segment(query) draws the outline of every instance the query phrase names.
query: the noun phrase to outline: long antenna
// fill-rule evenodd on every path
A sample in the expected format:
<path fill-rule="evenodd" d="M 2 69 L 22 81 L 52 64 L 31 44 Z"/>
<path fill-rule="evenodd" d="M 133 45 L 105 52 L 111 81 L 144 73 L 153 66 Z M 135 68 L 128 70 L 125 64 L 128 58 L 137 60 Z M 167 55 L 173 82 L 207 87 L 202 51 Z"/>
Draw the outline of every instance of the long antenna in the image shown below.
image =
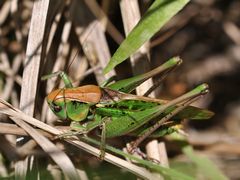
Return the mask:
<path fill-rule="evenodd" d="M 67 67 L 66 70 L 66 74 L 75 60 L 80 51 L 78 49 L 70 63 Z M 87 33 L 87 35 L 86 35 L 84 40 L 82 42 L 84 43 L 79 43 L 82 45 L 83 47 L 83 45 L 89 36 L 92 32 L 95 26 L 96 26 L 96 22 Z M 80 34 L 84 34 L 86 30 L 87 32 L 88 28 L 87 28 Z"/>
<path fill-rule="evenodd" d="M 52 77 L 57 76 L 58 76 L 54 87 L 52 88 L 55 89 L 56 89 L 60 83 L 60 79 L 61 80 L 59 76 L 58 75 L 62 72 L 56 71 L 58 72 L 53 72 L 52 74 L 44 76 L 40 79 L 45 80 Z M 66 74 L 67 74 L 71 66 L 76 59 L 76 58 L 78 55 L 80 51 L 81 50 L 77 50 L 73 58 L 70 62 L 66 69 L 65 70 Z M 88 31 L 86 36 L 85 37 L 85 38 L 81 44 L 82 45 L 84 44 L 86 40 L 89 36 L 93 30 L 96 25 L 95 23 L 92 27 L 91 25 L 91 29 Z M 88 30 L 88 28 L 86 28 L 81 34 L 85 33 L 86 30 Z"/>

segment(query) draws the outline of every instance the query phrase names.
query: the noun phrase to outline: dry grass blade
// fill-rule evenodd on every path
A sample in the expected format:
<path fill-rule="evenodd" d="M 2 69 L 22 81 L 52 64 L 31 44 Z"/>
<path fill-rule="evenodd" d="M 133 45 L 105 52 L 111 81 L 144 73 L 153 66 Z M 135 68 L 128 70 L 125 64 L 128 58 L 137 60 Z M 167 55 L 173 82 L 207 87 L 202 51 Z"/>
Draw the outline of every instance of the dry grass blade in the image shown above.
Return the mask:
<path fill-rule="evenodd" d="M 33 8 L 30 28 L 29 33 L 26 54 L 26 58 L 24 62 L 24 65 L 23 76 L 20 103 L 20 108 L 25 110 L 23 111 L 29 115 L 33 115 L 35 106 L 35 99 L 37 91 L 38 80 L 38 76 L 40 68 L 41 60 L 41 55 L 44 43 L 43 42 L 44 33 L 46 22 L 47 14 L 49 6 L 49 1 L 37 1 L 35 2 L 34 3 Z"/>
<path fill-rule="evenodd" d="M 100 23 L 103 29 L 107 28 L 106 29 L 107 31 L 115 41 L 120 45 L 123 40 L 124 39 L 122 35 L 111 22 L 108 18 L 107 16 L 102 9 L 101 9 L 96 1 L 97 0 L 87 1 L 85 0 L 86 5 L 88 6 L 92 13 L 93 13 Z"/>
<path fill-rule="evenodd" d="M 122 0 L 120 4 L 124 27 L 126 35 L 131 31 L 138 22 L 140 19 L 140 12 L 139 8 L 138 1 L 132 1 Z M 149 42 L 144 43 L 141 48 L 132 55 L 130 56 L 133 72 L 135 75 L 143 73 L 149 71 L 150 67 L 149 60 Z M 149 87 L 153 86 L 153 81 L 151 77 L 150 79 L 146 81 L 138 87 L 136 89 L 136 93 L 139 95 L 143 95 L 149 88 Z M 151 154 L 151 158 L 157 159 L 160 156 L 158 152 L 165 151 L 165 152 L 161 154 L 167 155 L 166 150 L 167 149 L 159 149 L 159 146 L 153 146 L 153 143 L 149 143 L 149 145 L 148 145 L 152 151 L 146 151 Z M 156 179 L 157 178 L 161 179 L 163 178 L 158 175 L 160 174 L 155 174 Z M 155 97 L 155 93 L 153 91 L 150 95 L 151 97 Z M 161 159 L 166 159 L 169 157 L 164 157 Z M 157 148 L 157 151 L 154 150 Z"/>
<path fill-rule="evenodd" d="M 68 156 L 58 148 L 50 141 L 36 130 L 28 124 L 21 120 L 21 115 L 19 117 L 18 114 L 21 114 L 21 113 L 22 112 L 18 111 L 10 105 L 4 102 L 2 102 L 1 107 L 1 111 L 6 113 L 6 114 L 10 115 L 10 117 L 14 122 L 25 130 L 38 144 L 45 152 L 49 154 L 49 155 L 63 171 L 65 175 L 69 177 L 71 179 L 79 179 L 78 175 L 74 166 Z M 11 112 L 12 110 L 12 114 L 11 116 Z"/>
<path fill-rule="evenodd" d="M 63 132 L 40 121 L 32 117 L 25 114 L 19 110 L 13 107 L 8 103 L 0 98 L 0 113 L 6 114 L 7 115 L 11 118 L 18 123 L 20 119 L 23 120 L 28 123 L 39 128 L 55 135 L 59 135 Z M 153 179 L 153 177 L 152 173 L 151 173 L 145 169 L 132 164 L 124 160 L 112 155 L 108 153 L 106 153 L 104 159 L 105 160 L 117 166 L 125 169 L 131 172 L 144 179 Z M 70 139 L 65 139 L 65 141 L 84 150 L 85 151 L 92 154 L 97 157 L 99 157 L 100 151 L 100 150 L 88 144 L 78 140 L 78 139 L 73 137 Z M 62 165 L 66 166 L 66 162 L 65 161 Z M 35 133 L 33 138 L 39 138 L 37 137 L 39 136 L 35 137 Z M 38 134 L 42 136 L 39 132 Z M 57 152 L 59 151 L 53 151 L 55 152 L 53 153 Z M 24 127 L 25 129 L 25 124 Z M 51 152 L 50 155 L 52 154 Z"/>
<path fill-rule="evenodd" d="M 19 155 L 16 149 L 12 143 L 8 140 L 6 136 L 0 135 L 0 140 L 1 144 L 0 148 L 1 154 L 4 154 L 7 158 L 8 159 L 11 161 L 17 161 L 15 160 L 19 159 Z"/>
<path fill-rule="evenodd" d="M 102 73 L 102 71 L 104 67 L 107 63 L 110 58 L 110 52 L 107 43 L 104 30 L 98 21 L 94 21 L 80 37 L 79 40 L 83 47 L 84 52 L 86 55 L 92 68 L 97 67 L 95 66 L 99 66 L 101 67 L 97 69 L 96 68 L 94 72 L 97 80 L 99 84 L 100 84 L 108 78 L 109 78 L 115 75 L 115 71 L 113 71 L 109 73 L 104 76 Z M 95 40 L 98 39 L 98 41 Z"/>
<path fill-rule="evenodd" d="M 44 49 L 44 34 L 46 26 L 46 21 L 49 8 L 50 0 L 44 1 L 34 1 L 33 6 L 31 19 L 26 51 L 26 57 L 24 61 L 24 66 L 22 78 L 21 94 L 20 99 L 20 103 L 19 105 L 22 110 L 29 115 L 33 116 L 35 109 L 35 99 L 37 94 L 38 84 L 38 76 L 40 71 L 40 67 L 42 59 L 42 52 Z M 27 174 L 27 167 L 31 167 L 31 162 L 27 161 L 18 161 L 15 165 L 15 176 L 18 178 L 26 178 Z M 34 134 L 30 127 L 29 127 L 20 121 L 16 119 L 13 120 L 15 121 L 27 129 L 25 129 L 28 133 L 30 132 Z M 35 165 L 34 157 L 31 157 L 32 161 Z M 37 171 L 36 176 L 36 177 L 38 173 Z"/>
<path fill-rule="evenodd" d="M 2 25 L 7 18 L 8 15 L 10 11 L 11 3 L 10 1 L 6 1 L 8 2 L 4 3 L 0 11 L 0 25 Z"/>

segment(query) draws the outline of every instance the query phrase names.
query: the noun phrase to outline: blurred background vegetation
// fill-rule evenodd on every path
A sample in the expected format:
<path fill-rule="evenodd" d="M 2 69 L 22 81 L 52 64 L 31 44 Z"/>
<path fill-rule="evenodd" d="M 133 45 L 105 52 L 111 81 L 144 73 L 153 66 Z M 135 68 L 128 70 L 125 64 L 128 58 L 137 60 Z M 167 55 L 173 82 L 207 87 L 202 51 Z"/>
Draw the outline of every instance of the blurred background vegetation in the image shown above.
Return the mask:
<path fill-rule="evenodd" d="M 153 37 L 149 44 L 151 61 L 150 65 L 151 69 L 161 64 L 173 56 L 180 56 L 185 62 L 165 80 L 158 91 L 158 97 L 165 99 L 173 99 L 200 83 L 205 82 L 210 85 L 210 93 L 194 105 L 207 108 L 215 112 L 215 116 L 211 120 L 184 122 L 184 129 L 189 134 L 188 139 L 195 149 L 208 157 L 231 179 L 240 179 L 240 101 L 239 97 L 240 87 L 240 73 L 239 69 L 240 61 L 240 0 L 193 0 Z M 55 1 L 50 3 L 50 12 L 46 28 L 51 30 L 49 35 L 52 39 L 50 48 L 46 48 L 43 65 L 39 75 L 49 74 L 53 70 L 67 70 L 75 84 L 95 84 L 102 80 L 99 71 L 107 64 L 97 65 L 94 61 L 94 53 L 97 49 L 91 49 L 89 54 L 85 47 L 80 46 L 90 38 L 91 28 L 88 33 L 83 33 L 89 26 L 98 27 L 91 23 L 97 19 L 93 12 L 100 11 L 90 4 L 86 4 L 82 1 Z M 0 96 L 18 108 L 22 82 L 23 64 L 26 52 L 30 22 L 32 14 L 33 1 L 27 0 L 23 1 L 11 0 L 7 1 L 0 1 Z M 124 33 L 119 0 L 103 0 L 97 2 L 99 6 L 106 15 L 111 23 L 104 34 L 106 38 L 109 50 L 113 54 L 124 37 Z M 71 147 L 65 149 L 75 161 L 86 162 L 89 179 L 111 179 L 111 174 L 120 173 L 119 169 L 108 164 L 101 166 L 99 161 L 83 152 L 76 151 Z M 35 113 L 37 118 L 41 119 L 49 124 L 56 124 L 56 117 L 48 114 L 43 104 L 45 96 L 52 89 L 54 85 L 46 90 L 46 83 L 40 82 Z M 164 138 L 170 162 L 175 166 L 188 161 L 180 152 L 180 144 Z M 2 177 L 9 175 L 13 170 L 11 154 L 7 153 L 8 145 L 0 147 L 1 152 L 0 173 Z M 124 62 L 115 69 L 119 79 L 132 76 L 130 62 Z M 139 6 L 142 15 L 153 1 L 140 0 Z M 128 140 L 113 142 L 117 147 L 121 147 Z M 9 143 L 3 133 L 1 142 Z M 128 173 L 126 179 L 135 178 Z M 74 64 L 68 69 L 69 64 L 74 59 Z M 66 31 L 68 23 L 70 23 L 70 28 Z M 95 40 L 100 42 L 96 35 Z M 58 24 L 54 30 L 54 24 Z M 55 84 L 51 80 L 49 84 Z M 0 121 L 5 121 L 3 117 Z"/>

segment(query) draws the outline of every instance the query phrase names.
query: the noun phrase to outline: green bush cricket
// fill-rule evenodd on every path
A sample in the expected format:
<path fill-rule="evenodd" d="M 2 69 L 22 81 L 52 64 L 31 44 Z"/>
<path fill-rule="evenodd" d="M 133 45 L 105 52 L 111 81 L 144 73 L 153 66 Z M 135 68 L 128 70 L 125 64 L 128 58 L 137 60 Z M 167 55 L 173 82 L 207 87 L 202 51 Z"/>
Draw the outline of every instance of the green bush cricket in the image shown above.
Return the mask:
<path fill-rule="evenodd" d="M 160 128 L 165 122 L 171 118 L 174 125 L 179 123 L 181 119 L 208 119 L 214 114 L 207 110 L 191 106 L 189 104 L 208 92 L 208 86 L 205 84 L 200 85 L 191 91 L 171 101 L 167 101 L 158 99 L 130 94 L 135 88 L 146 80 L 158 74 L 170 71 L 183 62 L 179 57 L 174 57 L 162 65 L 152 70 L 147 73 L 113 83 L 105 83 L 105 85 L 101 87 L 94 85 L 89 85 L 78 87 L 73 87 L 71 82 L 66 74 L 62 72 L 58 73 L 64 82 L 66 88 L 57 89 L 51 92 L 47 97 L 47 101 L 52 111 L 61 119 L 67 119 L 71 121 L 71 128 L 77 131 L 77 134 L 85 134 L 98 127 L 102 127 L 102 134 L 101 136 L 103 147 L 105 142 L 105 138 L 108 138 L 125 135 L 131 133 L 141 137 L 132 145 L 134 149 L 141 141 L 154 132 L 154 136 L 161 136 L 172 132 L 171 125 L 166 128 Z M 156 121 L 156 125 L 151 126 L 148 122 Z"/>

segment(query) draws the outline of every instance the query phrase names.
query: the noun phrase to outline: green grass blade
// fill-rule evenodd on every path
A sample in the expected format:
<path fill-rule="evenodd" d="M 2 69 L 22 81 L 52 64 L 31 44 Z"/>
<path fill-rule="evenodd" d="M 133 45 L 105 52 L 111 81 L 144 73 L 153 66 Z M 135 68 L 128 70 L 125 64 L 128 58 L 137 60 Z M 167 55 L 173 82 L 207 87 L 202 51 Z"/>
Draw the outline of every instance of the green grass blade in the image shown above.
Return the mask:
<path fill-rule="evenodd" d="M 124 158 L 128 158 L 134 161 L 135 161 L 140 165 L 144 167 L 146 167 L 154 171 L 159 173 L 165 177 L 165 179 L 175 180 L 176 179 L 187 180 L 191 180 L 195 179 L 186 174 L 183 174 L 182 172 L 169 168 L 164 167 L 147 160 L 140 159 L 132 155 L 126 153 L 120 150 L 108 145 L 106 145 L 106 149 L 112 152 L 124 157 Z M 90 143 L 100 146 L 100 142 L 88 137 L 80 137 L 81 140 L 86 141 Z"/>
<path fill-rule="evenodd" d="M 115 66 L 119 64 L 125 60 L 139 48 L 148 40 L 165 24 L 178 12 L 190 1 L 188 0 L 155 0 L 154 2 L 139 22 L 122 43 L 110 60 L 108 64 L 103 71 L 105 74 L 112 70 Z"/>
<path fill-rule="evenodd" d="M 229 179 L 213 164 L 214 163 L 205 157 L 201 156 L 200 156 L 194 153 L 192 148 L 191 146 L 187 146 L 183 148 L 183 150 L 184 154 L 194 162 L 198 169 L 201 173 L 202 174 L 203 174 L 206 179 L 213 180 L 217 180 L 215 179 L 221 180 L 225 180 Z"/>

